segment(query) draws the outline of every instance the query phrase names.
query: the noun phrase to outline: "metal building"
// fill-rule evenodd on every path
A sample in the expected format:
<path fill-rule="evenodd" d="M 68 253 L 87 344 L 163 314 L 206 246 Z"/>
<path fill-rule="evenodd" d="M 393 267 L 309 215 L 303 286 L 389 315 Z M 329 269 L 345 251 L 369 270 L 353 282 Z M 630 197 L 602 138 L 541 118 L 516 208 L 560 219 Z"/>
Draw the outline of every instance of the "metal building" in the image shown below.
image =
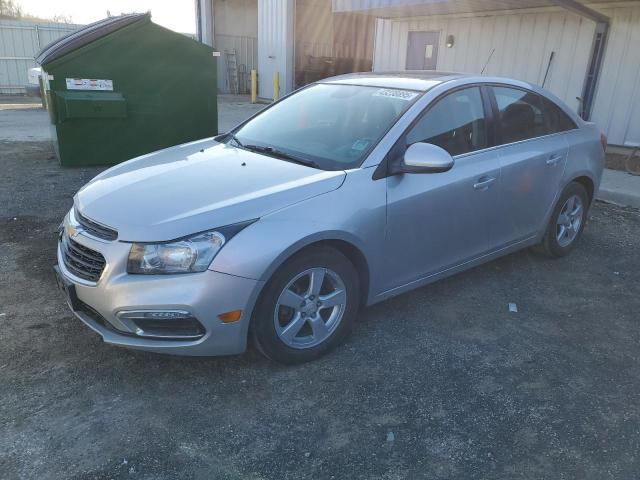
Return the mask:
<path fill-rule="evenodd" d="M 235 76 L 240 84 L 240 91 L 246 91 L 248 76 L 242 74 L 256 68 L 258 72 L 259 96 L 268 100 L 274 97 L 274 75 L 278 74 L 280 81 L 280 95 L 316 79 L 336 74 L 357 71 L 370 71 L 372 67 L 375 17 L 357 12 L 333 12 L 331 0 L 196 0 L 198 33 L 200 40 L 212 46 L 221 53 L 218 61 L 219 87 L 223 92 L 235 92 Z M 239 72 L 225 75 L 228 69 L 235 70 Z"/>
<path fill-rule="evenodd" d="M 47 22 L 35 22 L 16 20 L 0 20 L 0 94 L 21 94 L 25 92 L 25 86 L 28 82 L 28 69 L 36 66 L 34 57 L 44 46 L 61 37 L 78 29 L 81 25 Z"/>
<path fill-rule="evenodd" d="M 640 146 L 640 1 L 597 0 L 256 0 L 197 0 L 201 39 L 222 51 L 227 47 L 218 39 L 218 31 L 232 37 L 237 19 L 250 18 L 249 33 L 255 40 L 256 57 L 252 65 L 257 65 L 260 97 L 273 98 L 273 75 L 277 72 L 281 79 L 281 95 L 318 77 L 347 71 L 431 69 L 513 77 L 543 85 L 563 99 L 582 116 L 596 122 L 608 136 L 610 144 L 621 146 Z"/>

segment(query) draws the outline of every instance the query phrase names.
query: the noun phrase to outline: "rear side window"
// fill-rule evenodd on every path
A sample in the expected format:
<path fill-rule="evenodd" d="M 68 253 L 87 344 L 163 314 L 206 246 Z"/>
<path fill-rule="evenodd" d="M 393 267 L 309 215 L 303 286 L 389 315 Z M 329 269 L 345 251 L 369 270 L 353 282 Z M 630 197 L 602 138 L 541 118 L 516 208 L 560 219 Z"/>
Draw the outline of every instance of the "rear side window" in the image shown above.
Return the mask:
<path fill-rule="evenodd" d="M 544 135 L 545 128 L 543 115 L 539 96 L 532 92 L 516 89 L 501 87 L 494 87 L 494 91 L 499 113 L 498 117 L 501 136 L 501 143 L 506 144 L 529 139 Z"/>
<path fill-rule="evenodd" d="M 498 109 L 498 118 L 501 136 L 501 145 L 561 132 L 575 128 L 575 124 L 561 109 L 548 99 L 529 91 L 504 87 L 493 87 Z"/>
<path fill-rule="evenodd" d="M 573 120 L 560 108 L 556 104 L 544 97 L 540 96 L 545 127 L 547 134 L 563 132 L 577 128 L 577 127 Z"/>
<path fill-rule="evenodd" d="M 406 139 L 408 145 L 420 142 L 433 144 L 442 148 L 453 156 L 476 151 L 487 147 L 487 140 L 486 125 L 482 100 L 479 88 L 472 87 L 462 90 L 456 91 L 437 101 L 418 121 L 408 133 Z"/>

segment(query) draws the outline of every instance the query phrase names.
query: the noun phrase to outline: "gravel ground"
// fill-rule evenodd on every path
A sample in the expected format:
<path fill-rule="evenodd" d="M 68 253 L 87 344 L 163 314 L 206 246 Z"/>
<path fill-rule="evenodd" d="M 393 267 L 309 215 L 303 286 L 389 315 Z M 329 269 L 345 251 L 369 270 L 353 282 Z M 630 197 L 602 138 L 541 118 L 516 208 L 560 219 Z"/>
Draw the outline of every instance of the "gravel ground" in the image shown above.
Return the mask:
<path fill-rule="evenodd" d="M 72 202 L 72 194 L 100 169 L 60 169 L 48 143 L 0 143 L 1 188 L 0 257 L 0 479 L 296 479 L 637 479 L 640 445 L 640 212 L 596 202 L 581 244 L 569 257 L 551 262 L 525 250 L 364 310 L 349 342 L 326 357 L 311 364 L 287 368 L 271 364 L 253 351 L 238 357 L 181 359 L 109 347 L 71 315 L 55 286 L 53 274 L 56 226 Z M 517 303 L 518 313 L 508 312 L 509 302 Z"/>

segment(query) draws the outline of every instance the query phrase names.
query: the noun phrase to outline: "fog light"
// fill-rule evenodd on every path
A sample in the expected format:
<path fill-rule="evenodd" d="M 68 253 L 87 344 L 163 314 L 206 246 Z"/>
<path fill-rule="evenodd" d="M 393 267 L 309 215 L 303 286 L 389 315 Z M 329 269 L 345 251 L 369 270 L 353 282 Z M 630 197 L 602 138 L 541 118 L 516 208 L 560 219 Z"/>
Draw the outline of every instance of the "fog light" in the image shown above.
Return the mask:
<path fill-rule="evenodd" d="M 141 337 L 168 340 L 194 340 L 202 337 L 206 333 L 205 329 L 199 321 L 190 313 L 186 311 L 174 310 L 158 311 L 123 311 L 118 313 L 117 316 L 121 323 L 125 325 L 131 334 Z"/>

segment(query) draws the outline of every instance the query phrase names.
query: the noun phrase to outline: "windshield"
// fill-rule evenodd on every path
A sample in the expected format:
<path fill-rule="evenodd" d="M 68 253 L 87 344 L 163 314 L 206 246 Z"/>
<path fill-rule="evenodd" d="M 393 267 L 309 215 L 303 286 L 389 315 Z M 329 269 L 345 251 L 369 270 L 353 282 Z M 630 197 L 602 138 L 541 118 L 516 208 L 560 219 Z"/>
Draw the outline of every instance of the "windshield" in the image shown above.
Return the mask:
<path fill-rule="evenodd" d="M 325 84 L 316 84 L 302 90 L 276 104 L 247 123 L 235 132 L 234 139 L 248 149 L 260 147 L 263 153 L 281 152 L 284 160 L 286 155 L 297 158 L 324 170 L 342 170 L 359 166 L 369 152 L 389 129 L 418 97 L 419 93 L 414 91 L 364 86 Z"/>

